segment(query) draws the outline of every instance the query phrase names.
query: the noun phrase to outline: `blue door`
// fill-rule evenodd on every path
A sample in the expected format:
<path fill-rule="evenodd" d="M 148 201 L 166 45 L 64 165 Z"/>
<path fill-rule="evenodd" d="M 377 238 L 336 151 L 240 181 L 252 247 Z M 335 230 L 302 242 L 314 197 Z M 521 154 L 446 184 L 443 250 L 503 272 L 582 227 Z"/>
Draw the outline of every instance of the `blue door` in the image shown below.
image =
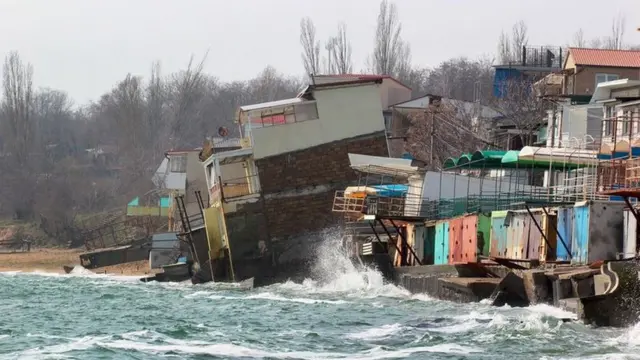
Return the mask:
<path fill-rule="evenodd" d="M 435 249 L 434 264 L 437 265 L 447 264 L 448 260 L 449 244 L 449 226 L 448 222 L 441 222 L 436 224 Z"/>
<path fill-rule="evenodd" d="M 573 228 L 573 241 L 571 249 L 573 258 L 572 259 L 572 263 L 577 264 L 586 264 L 588 259 L 587 255 L 589 239 L 589 211 L 590 207 L 587 205 L 579 206 L 573 208 L 574 215 Z"/>
<path fill-rule="evenodd" d="M 558 232 L 557 231 L 556 252 L 557 260 L 570 260 L 569 254 L 571 253 L 572 245 L 573 220 L 572 219 L 573 214 L 573 210 L 572 206 L 567 208 L 558 208 L 557 226 Z M 568 253 L 566 248 L 562 244 L 563 240 L 569 251 Z"/>

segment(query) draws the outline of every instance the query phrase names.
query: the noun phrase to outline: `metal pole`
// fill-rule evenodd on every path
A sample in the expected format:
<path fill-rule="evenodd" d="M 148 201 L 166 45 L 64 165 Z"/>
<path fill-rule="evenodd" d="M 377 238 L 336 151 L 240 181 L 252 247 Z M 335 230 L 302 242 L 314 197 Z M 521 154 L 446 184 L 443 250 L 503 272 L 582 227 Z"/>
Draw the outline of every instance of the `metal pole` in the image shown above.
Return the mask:
<path fill-rule="evenodd" d="M 398 234 L 401 238 L 403 242 L 407 247 L 418 263 L 420 265 L 422 265 L 422 263 L 420 259 L 416 254 L 411 246 L 409 245 L 404 237 L 401 232 L 399 228 L 394 222 L 393 220 L 390 220 L 391 223 L 394 227 L 398 233 Z"/>
<path fill-rule="evenodd" d="M 540 233 L 546 244 L 549 250 L 550 249 L 555 249 L 550 244 L 543 230 L 535 218 L 532 212 L 527 203 L 524 204 L 524 205 L 529 215 L 533 221 Z"/>
<path fill-rule="evenodd" d="M 434 149 L 434 145 L 435 125 L 435 115 L 431 110 L 431 123 L 430 144 L 430 169 L 433 170 Z"/>
<path fill-rule="evenodd" d="M 391 234 L 384 225 L 381 220 L 378 219 L 378 221 L 382 226 L 382 227 L 387 234 L 388 238 L 388 241 L 391 241 Z M 378 233 L 376 230 L 375 226 L 373 226 L 373 222 L 369 220 L 369 226 L 371 226 L 371 230 L 373 230 L 373 232 L 378 239 L 379 241 Z M 394 241 L 393 245 L 400 256 L 400 259 L 402 259 L 402 251 Z"/>
<path fill-rule="evenodd" d="M 566 251 L 570 259 L 572 259 L 572 255 L 567 246 L 555 223 L 551 222 L 550 220 L 549 213 L 548 213 L 546 208 L 542 206 L 542 209 L 551 225 L 553 226 L 553 228 L 556 233 L 558 238 Z"/>

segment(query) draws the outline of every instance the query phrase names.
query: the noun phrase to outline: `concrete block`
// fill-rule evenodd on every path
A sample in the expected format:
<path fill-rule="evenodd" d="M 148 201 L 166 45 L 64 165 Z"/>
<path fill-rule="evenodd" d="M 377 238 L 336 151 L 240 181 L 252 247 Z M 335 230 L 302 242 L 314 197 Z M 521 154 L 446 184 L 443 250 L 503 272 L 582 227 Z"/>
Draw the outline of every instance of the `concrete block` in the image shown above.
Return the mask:
<path fill-rule="evenodd" d="M 609 276 L 601 274 L 594 276 L 594 291 L 595 295 L 600 295 L 604 294 L 606 290 L 609 286 L 610 284 L 610 280 Z"/>
<path fill-rule="evenodd" d="M 552 285 L 553 305 L 559 307 L 562 300 L 568 298 L 572 297 L 572 292 L 573 292 L 571 280 L 567 279 L 556 279 L 552 281 Z"/>
<path fill-rule="evenodd" d="M 543 270 L 532 270 L 523 272 L 523 281 L 525 292 L 530 304 L 547 303 L 552 299 L 552 292 L 550 288 L 550 283 Z"/>

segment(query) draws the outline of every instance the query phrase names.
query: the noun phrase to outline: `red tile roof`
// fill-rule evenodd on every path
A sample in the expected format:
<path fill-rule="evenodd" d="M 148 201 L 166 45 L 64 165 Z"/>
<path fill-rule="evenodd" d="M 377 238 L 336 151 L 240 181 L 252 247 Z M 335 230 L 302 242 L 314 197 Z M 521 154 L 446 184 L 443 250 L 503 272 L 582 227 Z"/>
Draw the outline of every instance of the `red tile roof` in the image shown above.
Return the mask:
<path fill-rule="evenodd" d="M 576 65 L 612 67 L 640 68 L 640 50 L 615 50 L 599 49 L 577 48 L 569 48 L 569 53 L 571 54 Z"/>
<path fill-rule="evenodd" d="M 411 88 L 393 77 L 389 75 L 364 74 L 363 74 L 328 74 L 324 75 L 314 75 L 320 77 L 325 77 L 348 78 L 353 78 L 359 80 L 378 80 L 389 79 L 405 87 L 411 91 Z"/>

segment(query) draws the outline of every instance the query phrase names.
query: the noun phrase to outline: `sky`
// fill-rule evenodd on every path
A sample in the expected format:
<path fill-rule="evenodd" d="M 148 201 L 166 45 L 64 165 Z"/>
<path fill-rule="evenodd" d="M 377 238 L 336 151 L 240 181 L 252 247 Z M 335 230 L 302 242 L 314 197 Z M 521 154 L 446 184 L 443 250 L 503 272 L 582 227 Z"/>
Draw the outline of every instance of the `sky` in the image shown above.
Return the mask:
<path fill-rule="evenodd" d="M 363 69 L 372 50 L 379 0 L 69 0 L 0 0 L 0 57 L 14 50 L 34 66 L 34 86 L 65 90 L 78 104 L 96 100 L 128 74 L 148 76 L 153 61 L 160 61 L 163 73 L 167 74 L 185 68 L 192 55 L 199 59 L 208 53 L 204 71 L 225 81 L 251 79 L 269 64 L 282 73 L 299 76 L 303 74 L 299 37 L 300 19 L 310 16 L 317 27 L 317 37 L 323 40 L 334 34 L 339 23 L 344 21 L 352 45 L 355 70 Z M 390 0 L 396 4 L 402 25 L 402 37 L 411 44 L 412 62 L 421 67 L 435 66 L 449 58 L 463 56 L 474 58 L 485 55 L 493 56 L 497 48 L 497 40 L 502 30 L 509 30 L 516 21 L 524 20 L 529 27 L 529 45 L 567 45 L 578 28 L 582 28 L 587 39 L 610 34 L 613 18 L 622 13 L 626 17 L 625 41 L 640 45 L 640 0 L 485 0 Z"/>

